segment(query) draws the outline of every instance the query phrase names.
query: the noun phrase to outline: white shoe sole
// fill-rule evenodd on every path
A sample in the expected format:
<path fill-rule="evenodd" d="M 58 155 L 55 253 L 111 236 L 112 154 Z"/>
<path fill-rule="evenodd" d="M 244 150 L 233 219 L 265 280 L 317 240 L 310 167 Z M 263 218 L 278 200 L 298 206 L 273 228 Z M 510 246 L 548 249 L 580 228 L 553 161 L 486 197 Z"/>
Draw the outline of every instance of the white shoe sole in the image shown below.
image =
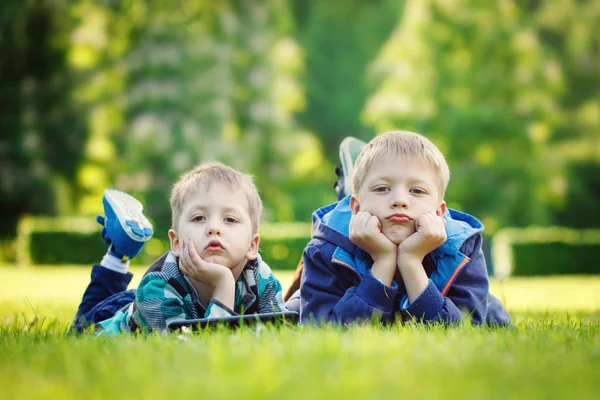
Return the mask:
<path fill-rule="evenodd" d="M 344 138 L 339 147 L 339 157 L 341 162 L 342 170 L 344 177 L 344 191 L 347 195 L 353 193 L 353 188 L 354 160 L 352 158 L 352 149 L 358 146 L 358 154 L 366 145 L 366 143 L 356 138 L 350 136 L 345 138 Z"/>
<path fill-rule="evenodd" d="M 143 213 L 143 205 L 136 199 L 132 196 L 124 192 L 114 189 L 105 189 L 104 196 L 116 214 L 121 226 L 127 235 L 133 240 L 139 242 L 145 242 L 152 238 L 153 232 L 152 224 L 148 220 Z M 141 234 L 135 232 L 137 229 Z"/>

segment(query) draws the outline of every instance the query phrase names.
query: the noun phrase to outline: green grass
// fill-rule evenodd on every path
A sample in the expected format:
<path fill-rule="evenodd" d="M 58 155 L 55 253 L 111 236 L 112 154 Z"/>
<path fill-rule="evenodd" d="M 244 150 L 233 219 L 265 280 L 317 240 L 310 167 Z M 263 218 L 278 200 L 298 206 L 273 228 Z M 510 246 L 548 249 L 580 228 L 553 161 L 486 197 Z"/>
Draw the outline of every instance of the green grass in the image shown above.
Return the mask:
<path fill-rule="evenodd" d="M 0 399 L 25 398 L 163 398 L 168 397 L 308 399 L 319 398 L 567 398 L 596 398 L 600 390 L 600 277 L 515 278 L 504 283 L 492 282 L 492 291 L 506 303 L 515 321 L 515 330 L 492 330 L 468 326 L 450 328 L 401 325 L 384 328 L 372 326 L 353 327 L 349 329 L 300 327 L 265 327 L 182 335 L 105 338 L 65 335 L 65 330 L 89 278 L 89 268 L 42 268 L 28 269 L 0 268 Z M 278 274 L 284 285 L 288 285 L 292 273 Z M 138 282 L 143 271 L 138 268 L 134 285 Z"/>

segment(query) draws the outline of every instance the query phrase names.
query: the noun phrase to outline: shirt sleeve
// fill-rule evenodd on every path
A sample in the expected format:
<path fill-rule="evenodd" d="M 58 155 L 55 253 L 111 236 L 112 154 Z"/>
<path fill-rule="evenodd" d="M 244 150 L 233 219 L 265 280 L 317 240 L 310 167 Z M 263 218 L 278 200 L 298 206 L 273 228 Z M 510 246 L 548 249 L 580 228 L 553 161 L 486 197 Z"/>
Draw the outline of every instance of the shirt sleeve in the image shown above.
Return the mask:
<path fill-rule="evenodd" d="M 137 325 L 145 331 L 155 331 L 166 332 L 168 324 L 173 321 L 178 320 L 190 319 L 194 318 L 191 306 L 177 291 L 177 290 L 166 281 L 160 277 L 153 274 L 147 274 L 142 280 L 136 291 L 135 308 L 132 317 Z"/>
<path fill-rule="evenodd" d="M 383 321 L 390 321 L 393 317 L 394 300 L 397 293 L 397 287 L 388 287 L 378 280 L 368 271 L 361 281 L 357 282 L 358 276 L 349 271 L 345 271 L 343 266 L 333 264 L 331 260 L 324 255 L 320 247 L 314 244 L 309 244 L 303 253 L 304 267 L 301 288 L 301 322 L 306 323 L 315 323 L 330 322 L 346 324 L 356 321 L 366 321 L 376 319 Z"/>
<path fill-rule="evenodd" d="M 409 303 L 406 295 L 401 301 L 401 309 L 405 319 L 409 318 L 424 322 L 440 322 L 452 324 L 457 323 L 465 318 L 469 318 L 473 324 L 485 324 L 488 320 L 487 316 L 490 303 L 489 283 L 485 259 L 481 247 L 482 235 L 477 235 L 465 242 L 461 250 L 466 257 L 455 272 L 454 282 L 450 282 L 447 291 L 440 291 L 431 280 L 426 288 L 413 303 Z M 496 323 L 501 325 L 510 324 L 510 319 L 506 320 L 508 315 L 505 311 L 501 318 L 497 318 Z"/>
<path fill-rule="evenodd" d="M 283 297 L 282 287 L 279 281 L 274 275 L 268 265 L 261 260 L 259 265 L 258 300 L 258 312 L 263 313 L 286 312 L 287 311 Z"/>

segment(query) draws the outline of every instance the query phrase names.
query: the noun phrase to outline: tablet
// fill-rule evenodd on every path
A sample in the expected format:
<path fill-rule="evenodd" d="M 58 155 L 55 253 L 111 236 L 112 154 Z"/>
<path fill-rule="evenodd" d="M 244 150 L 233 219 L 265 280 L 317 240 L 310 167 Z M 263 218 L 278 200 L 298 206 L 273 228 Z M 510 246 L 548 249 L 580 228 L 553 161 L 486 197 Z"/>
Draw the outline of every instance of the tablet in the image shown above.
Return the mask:
<path fill-rule="evenodd" d="M 281 324 L 297 324 L 299 318 L 299 314 L 295 312 L 288 312 L 281 312 L 257 314 L 237 315 L 218 318 L 208 318 L 172 321 L 168 325 L 168 330 L 179 330 L 185 327 L 194 330 L 206 328 L 210 327 L 223 326 L 232 328 L 242 326 L 254 325 L 258 323 Z"/>

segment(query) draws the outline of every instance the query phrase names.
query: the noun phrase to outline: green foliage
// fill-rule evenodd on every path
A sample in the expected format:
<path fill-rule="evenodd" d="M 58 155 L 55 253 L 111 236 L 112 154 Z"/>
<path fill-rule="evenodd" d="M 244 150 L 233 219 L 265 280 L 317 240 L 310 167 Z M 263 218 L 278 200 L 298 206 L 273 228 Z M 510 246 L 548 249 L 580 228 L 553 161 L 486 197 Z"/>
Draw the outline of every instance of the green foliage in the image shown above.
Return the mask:
<path fill-rule="evenodd" d="M 32 263 L 44 265 L 69 264 L 74 264 L 91 265 L 100 261 L 102 257 L 106 252 L 107 247 L 99 237 L 99 233 L 88 233 L 61 231 L 55 232 L 37 232 L 33 231 L 29 240 L 29 258 Z"/>
<path fill-rule="evenodd" d="M 200 162 L 216 159 L 254 175 L 266 207 L 265 218 L 270 221 L 296 220 L 295 195 L 305 191 L 303 186 L 296 190 L 285 183 L 296 176 L 293 165 L 298 154 L 312 152 L 321 159 L 320 148 L 310 133 L 298 131 L 292 115 L 304 107 L 304 96 L 297 79 L 304 66 L 302 52 L 291 35 L 294 29 L 286 1 L 270 0 L 262 2 L 242 1 L 226 1 L 215 3 L 197 0 L 185 3 L 184 12 L 162 3 L 146 10 L 142 20 L 143 32 L 130 46 L 128 54 L 119 60 L 127 66 L 124 89 L 126 102 L 122 115 L 124 126 L 115 136 L 119 161 L 111 179 L 118 188 L 131 192 L 142 199 L 148 213 L 155 220 L 157 232 L 166 232 L 170 225 L 170 212 L 166 201 L 171 186 L 181 174 Z M 322 181 L 322 175 L 313 173 L 320 165 L 314 163 L 313 167 L 297 175 Z"/>
<path fill-rule="evenodd" d="M 600 246 L 600 230 L 594 229 L 583 229 L 579 230 L 561 227 L 531 227 L 527 228 L 504 228 L 497 232 L 493 239 L 492 254 L 495 278 L 505 279 L 514 274 L 527 275 L 559 273 L 567 274 L 572 273 L 596 273 L 600 272 L 593 257 L 593 250 Z M 518 248 L 518 256 L 515 254 Z"/>
<path fill-rule="evenodd" d="M 106 252 L 107 247 L 100 238 L 99 225 L 89 218 L 29 218 L 23 220 L 19 227 L 19 234 L 17 250 L 17 260 L 19 265 L 55 265 L 76 264 L 87 266 L 98 263 Z M 260 251 L 265 262 L 270 265 L 272 269 L 294 270 L 302 256 L 304 248 L 310 239 L 310 224 L 306 223 L 289 224 L 281 223 L 279 224 L 263 224 L 260 229 L 261 238 Z M 169 242 L 153 239 L 144 246 L 141 253 L 134 259 L 134 264 L 149 265 L 169 249 Z"/>
<path fill-rule="evenodd" d="M 141 199 L 158 232 L 154 250 L 163 249 L 170 218 L 167 202 L 170 186 L 182 172 L 199 162 L 215 158 L 254 175 L 265 204 L 264 221 L 309 221 L 312 210 L 336 200 L 331 186 L 338 145 L 349 134 L 367 140 L 376 132 L 401 128 L 423 132 L 446 153 L 453 174 L 447 197 L 450 206 L 471 212 L 483 220 L 488 235 L 502 227 L 557 224 L 576 227 L 598 227 L 594 199 L 598 198 L 597 171 L 600 164 L 600 54 L 600 3 L 593 1 L 500 2 L 425 0 L 352 0 L 343 2 L 268 0 L 260 2 L 245 0 L 167 2 L 163 1 L 59 1 L 6 0 L 0 6 L 0 202 L 0 237 L 13 236 L 16 222 L 23 214 L 47 215 L 92 214 L 101 212 L 101 194 L 108 185 L 123 189 Z"/>
<path fill-rule="evenodd" d="M 342 3 L 313 0 L 296 0 L 294 14 L 298 23 L 297 36 L 306 54 L 306 73 L 304 78 L 308 106 L 301 116 L 302 123 L 317 134 L 322 142 L 328 159 L 338 164 L 338 146 L 345 136 L 354 136 L 369 141 L 373 135 L 373 130 L 362 123 L 360 119 L 360 113 L 369 94 L 369 89 L 365 81 L 365 73 L 367 66 L 388 37 L 402 11 L 402 2 L 385 0 L 367 1 L 353 0 Z"/>
<path fill-rule="evenodd" d="M 584 162 L 574 162 L 569 166 L 566 180 L 569 186 L 562 209 L 556 214 L 555 219 L 559 225 L 580 228 L 587 228 L 600 227 L 600 212 L 598 212 L 598 199 L 600 199 L 600 163 Z"/>
<path fill-rule="evenodd" d="M 369 76 L 376 90 L 367 103 L 363 116 L 366 123 L 375 127 L 380 132 L 391 129 L 407 129 L 421 132 L 432 138 L 446 155 L 452 172 L 452 180 L 446 196 L 450 204 L 480 216 L 489 227 L 547 224 L 552 220 L 551 211 L 560 204 L 568 186 L 564 179 L 564 165 L 569 157 L 596 157 L 596 152 L 589 150 L 567 157 L 566 145 L 584 140 L 583 149 L 597 149 L 600 126 L 597 112 L 600 81 L 597 68 L 590 67 L 598 62 L 598 36 L 591 27 L 600 19 L 600 9 L 595 2 L 546 2 L 529 5 L 511 1 L 485 3 L 473 0 L 464 0 L 452 3 L 436 0 L 406 2 L 403 18 L 370 68 Z M 586 86 L 574 84 L 580 77 Z M 575 38 L 581 36 L 581 44 Z"/>
<path fill-rule="evenodd" d="M 263 260 L 274 270 L 295 270 L 302 257 L 303 252 L 311 237 L 311 223 L 276 223 L 274 224 L 263 224 L 259 227 L 260 241 L 260 249 Z"/>
<path fill-rule="evenodd" d="M 560 274 L 600 274 L 600 264 L 598 264 L 598 255 L 600 252 L 600 243 L 596 244 L 575 244 L 555 242 L 553 243 L 543 243 L 515 244 L 513 249 L 514 265 L 512 275 L 519 276 L 549 275 Z"/>
<path fill-rule="evenodd" d="M 282 238 L 274 239 L 267 237 L 261 237 L 260 249 L 262 258 L 272 269 L 283 270 L 295 270 L 300 260 L 301 260 L 304 249 L 310 240 L 309 236 L 305 237 L 293 238 Z"/>
<path fill-rule="evenodd" d="M 55 232 L 32 232 L 29 241 L 29 258 L 31 263 L 41 265 L 63 265 L 78 264 L 84 266 L 89 266 L 99 261 L 106 252 L 107 246 L 100 240 L 98 232 L 88 233 L 61 231 Z M 264 261 L 268 263 L 271 268 L 283 270 L 294 270 L 302 256 L 303 249 L 311 238 L 307 237 L 273 239 L 266 237 L 261 237 L 260 251 Z M 135 260 L 135 264 L 151 264 L 157 257 L 153 254 L 149 254 L 148 249 L 144 249 Z M 161 243 L 161 249 L 168 250 L 168 242 Z"/>
<path fill-rule="evenodd" d="M 8 0 L 0 2 L 0 203 L 0 237 L 14 236 L 18 219 L 24 213 L 50 214 L 67 211 L 70 191 L 62 192 L 65 182 L 74 178 L 87 136 L 81 115 L 81 108 L 73 101 L 72 92 L 77 82 L 66 62 L 69 40 L 73 23 L 69 16 L 67 1 L 50 1 Z"/>

